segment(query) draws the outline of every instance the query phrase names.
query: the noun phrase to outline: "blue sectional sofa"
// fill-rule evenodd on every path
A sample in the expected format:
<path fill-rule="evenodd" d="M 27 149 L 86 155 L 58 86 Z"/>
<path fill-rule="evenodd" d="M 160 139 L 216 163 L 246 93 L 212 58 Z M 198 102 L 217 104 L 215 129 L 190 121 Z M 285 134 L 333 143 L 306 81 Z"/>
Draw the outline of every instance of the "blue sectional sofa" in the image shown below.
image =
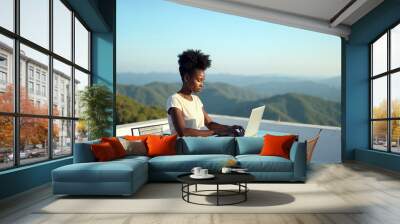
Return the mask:
<path fill-rule="evenodd" d="M 262 156 L 258 155 L 263 145 L 263 137 L 184 137 L 177 140 L 177 155 L 152 157 L 140 156 L 128 156 L 121 159 L 105 162 L 96 162 L 90 148 L 91 144 L 99 143 L 95 141 L 75 144 L 74 163 L 56 169 L 52 171 L 53 194 L 84 195 L 132 195 L 146 182 L 175 181 L 178 175 L 189 172 L 194 167 L 199 166 L 208 169 L 212 172 L 217 172 L 231 159 L 235 159 L 241 167 L 245 168 L 256 177 L 256 181 L 265 182 L 285 181 L 290 182 L 304 182 L 306 178 L 306 145 L 302 142 L 295 142 L 292 146 L 290 153 L 290 160 L 281 157 L 271 156 Z"/>

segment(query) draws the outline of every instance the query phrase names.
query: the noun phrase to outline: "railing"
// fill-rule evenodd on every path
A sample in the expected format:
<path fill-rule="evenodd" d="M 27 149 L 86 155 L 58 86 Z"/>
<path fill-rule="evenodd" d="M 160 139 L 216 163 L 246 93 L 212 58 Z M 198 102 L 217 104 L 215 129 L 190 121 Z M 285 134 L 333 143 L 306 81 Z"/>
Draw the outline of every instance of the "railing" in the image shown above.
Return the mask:
<path fill-rule="evenodd" d="M 314 151 L 312 162 L 315 163 L 341 163 L 341 128 L 339 127 L 326 126 L 295 123 L 266 120 L 262 120 L 260 126 L 260 130 L 264 130 L 271 131 L 289 133 L 298 135 L 300 141 L 304 141 L 315 136 L 321 128 L 322 132 Z M 134 135 L 140 135 L 140 129 L 155 126 L 161 126 L 162 132 L 165 133 L 165 132 L 169 133 L 169 128 L 167 118 L 164 119 L 152 120 L 121 125 L 117 125 L 117 136 Z M 248 118 L 236 117 L 232 116 L 216 115 L 211 114 L 211 116 L 214 121 L 222 124 L 231 125 L 235 124 L 240 125 L 246 128 L 248 120 Z"/>

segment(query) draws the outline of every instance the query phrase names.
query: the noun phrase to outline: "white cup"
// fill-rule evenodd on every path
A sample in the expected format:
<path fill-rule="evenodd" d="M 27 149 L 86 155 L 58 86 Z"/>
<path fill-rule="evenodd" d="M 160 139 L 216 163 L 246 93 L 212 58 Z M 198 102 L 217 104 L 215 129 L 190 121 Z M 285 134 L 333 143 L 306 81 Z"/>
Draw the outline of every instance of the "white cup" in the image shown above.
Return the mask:
<path fill-rule="evenodd" d="M 227 167 L 222 167 L 222 168 L 221 172 L 224 173 L 229 173 L 233 170 L 231 168 Z"/>
<path fill-rule="evenodd" d="M 194 167 L 195 168 L 192 168 L 191 172 L 195 175 L 197 175 L 198 176 L 202 174 L 200 173 L 202 169 L 202 167 Z"/>
<path fill-rule="evenodd" d="M 200 176 L 207 176 L 208 174 L 208 169 L 201 169 L 200 172 Z"/>

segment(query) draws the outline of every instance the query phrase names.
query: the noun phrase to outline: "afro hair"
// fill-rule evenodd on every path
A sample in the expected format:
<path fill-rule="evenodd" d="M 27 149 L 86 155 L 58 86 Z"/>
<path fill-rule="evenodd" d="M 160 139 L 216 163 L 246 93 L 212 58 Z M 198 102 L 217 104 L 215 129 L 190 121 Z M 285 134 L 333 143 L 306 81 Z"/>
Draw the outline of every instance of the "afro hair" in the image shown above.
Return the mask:
<path fill-rule="evenodd" d="M 209 59 L 209 55 L 207 55 L 203 54 L 200 50 L 196 50 L 190 49 L 183 52 L 179 55 L 178 56 L 179 60 L 178 61 L 179 67 L 179 71 L 182 79 L 182 81 L 185 74 L 192 75 L 193 75 L 196 70 L 205 70 L 211 66 L 211 60 Z"/>

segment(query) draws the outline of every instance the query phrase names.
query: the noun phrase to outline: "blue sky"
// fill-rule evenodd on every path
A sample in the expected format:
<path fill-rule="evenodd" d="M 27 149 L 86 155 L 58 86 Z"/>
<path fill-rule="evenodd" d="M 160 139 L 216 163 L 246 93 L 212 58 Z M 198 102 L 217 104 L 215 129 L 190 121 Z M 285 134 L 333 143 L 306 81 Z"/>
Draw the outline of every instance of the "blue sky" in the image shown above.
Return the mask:
<path fill-rule="evenodd" d="M 191 7 L 161 0 L 117 0 L 117 72 L 167 72 L 178 73 L 177 55 L 187 49 L 201 49 L 205 54 L 210 54 L 212 61 L 212 67 L 206 72 L 210 73 L 224 73 L 245 75 L 278 74 L 293 76 L 300 75 L 326 77 L 340 75 L 341 42 L 339 37 L 289 27 Z"/>

